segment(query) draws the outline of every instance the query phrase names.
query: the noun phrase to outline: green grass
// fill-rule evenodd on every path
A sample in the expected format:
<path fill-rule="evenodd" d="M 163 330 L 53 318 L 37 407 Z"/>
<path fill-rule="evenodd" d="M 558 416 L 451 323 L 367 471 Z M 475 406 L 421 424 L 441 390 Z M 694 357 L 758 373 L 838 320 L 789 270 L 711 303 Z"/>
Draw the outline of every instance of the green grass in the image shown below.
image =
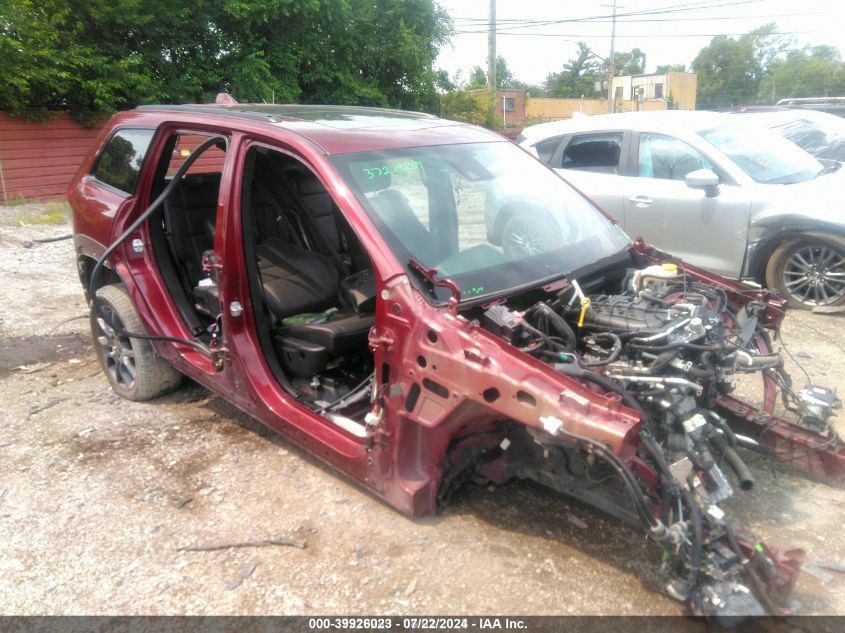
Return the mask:
<path fill-rule="evenodd" d="M 69 205 L 63 201 L 52 201 L 41 204 L 35 209 L 29 209 L 18 214 L 13 215 L 7 223 L 13 225 L 19 226 L 32 225 L 42 225 L 63 224 L 69 221 Z"/>
<path fill-rule="evenodd" d="M 30 203 L 30 201 L 22 196 L 17 197 L 8 199 L 3 202 L 3 206 L 19 206 Z"/>

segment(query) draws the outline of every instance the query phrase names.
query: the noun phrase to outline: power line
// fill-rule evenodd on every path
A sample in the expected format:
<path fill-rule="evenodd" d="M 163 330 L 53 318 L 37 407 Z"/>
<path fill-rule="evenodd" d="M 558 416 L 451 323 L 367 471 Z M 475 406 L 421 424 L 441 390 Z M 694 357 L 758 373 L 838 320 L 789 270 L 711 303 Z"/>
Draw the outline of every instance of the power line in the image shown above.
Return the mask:
<path fill-rule="evenodd" d="M 690 37 L 715 37 L 719 36 L 736 37 L 750 34 L 746 31 L 741 33 L 703 33 L 647 34 L 629 34 L 621 35 L 617 33 L 615 38 L 667 38 Z M 568 38 L 579 38 L 583 39 L 588 38 L 610 38 L 610 34 L 559 33 L 521 33 L 505 32 L 496 30 L 497 35 L 521 37 L 558 37 L 563 39 Z M 822 29 L 816 30 L 766 33 L 766 35 L 803 35 L 821 31 Z M 470 31 L 457 31 L 452 35 L 466 35 L 471 34 L 486 33 L 486 31 L 482 32 Z"/>
<path fill-rule="evenodd" d="M 706 0 L 702 2 L 697 2 L 673 5 L 667 7 L 618 13 L 617 18 L 647 15 L 658 15 L 674 13 L 759 3 L 765 0 L 734 0 L 726 2 L 722 0 Z M 549 20 L 519 19 L 498 19 L 499 24 L 505 23 L 512 25 L 508 28 L 530 28 L 534 26 L 541 26 L 566 23 L 588 22 L 613 18 L 612 13 L 599 15 Z M 453 21 L 487 22 L 485 18 L 463 18 L 453 17 Z"/>
<path fill-rule="evenodd" d="M 766 0 L 700 0 L 695 2 L 618 13 L 619 16 L 656 15 L 668 13 L 703 10 L 724 7 L 759 3 Z M 597 18 L 608 18 L 613 16 L 609 12 L 596 16 L 586 16 L 575 18 L 551 19 L 509 18 L 500 18 L 498 22 L 525 23 L 536 23 L 559 22 L 591 20 Z M 454 16 L 452 21 L 464 21 L 485 22 L 485 17 L 460 17 Z"/>
<path fill-rule="evenodd" d="M 697 17 L 650 18 L 628 19 L 630 20 L 617 19 L 617 23 L 629 24 L 642 23 L 665 22 L 685 22 L 708 21 L 738 20 L 761 19 L 761 15 L 756 15 L 731 16 Z M 766 14 L 765 19 L 784 17 L 801 17 L 817 15 L 822 15 L 822 12 L 799 12 L 795 13 Z M 610 23 L 613 19 L 596 18 L 598 19 L 591 19 L 589 23 Z M 575 20 L 569 21 L 555 21 L 554 24 L 570 22 Z M 548 23 L 544 24 L 537 24 L 537 26 L 548 25 Z M 500 23 L 505 20 L 499 20 Z"/>

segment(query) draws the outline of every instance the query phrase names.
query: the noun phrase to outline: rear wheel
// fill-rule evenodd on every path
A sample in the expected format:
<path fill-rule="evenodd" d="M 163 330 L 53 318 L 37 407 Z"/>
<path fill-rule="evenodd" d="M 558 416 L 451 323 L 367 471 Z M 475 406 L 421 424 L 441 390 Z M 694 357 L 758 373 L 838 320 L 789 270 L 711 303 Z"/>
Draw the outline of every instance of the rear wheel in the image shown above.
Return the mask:
<path fill-rule="evenodd" d="M 766 280 L 768 287 L 776 289 L 792 308 L 811 309 L 817 306 L 837 306 L 845 303 L 845 241 L 842 237 L 830 235 L 814 235 L 783 243 L 777 247 L 771 257 L 766 269 Z"/>
<path fill-rule="evenodd" d="M 149 341 L 128 337 L 120 331 L 142 333 L 146 331 L 125 289 L 120 285 L 107 285 L 97 291 L 99 314 L 91 313 L 90 322 L 94 344 L 102 367 L 114 391 L 122 397 L 135 401 L 149 400 L 175 388 L 181 383 L 182 375 L 156 354 Z"/>

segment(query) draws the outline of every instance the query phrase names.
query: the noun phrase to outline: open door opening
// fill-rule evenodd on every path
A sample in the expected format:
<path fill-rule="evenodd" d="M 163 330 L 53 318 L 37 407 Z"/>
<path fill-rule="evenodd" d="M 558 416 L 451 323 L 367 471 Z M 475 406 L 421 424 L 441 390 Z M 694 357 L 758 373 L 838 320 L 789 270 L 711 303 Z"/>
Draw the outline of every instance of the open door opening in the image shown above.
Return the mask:
<path fill-rule="evenodd" d="M 247 156 L 242 191 L 242 214 L 244 249 L 258 336 L 263 351 L 279 383 L 304 403 L 338 423 L 339 417 L 360 425 L 369 408 L 375 378 L 373 357 L 368 345 L 368 334 L 375 321 L 375 282 L 371 262 L 359 240 L 320 181 L 309 168 L 288 154 L 262 147 L 253 147 Z"/>
<path fill-rule="evenodd" d="M 185 323 L 195 338 L 206 345 L 219 335 L 221 310 L 214 272 L 204 265 L 204 260 L 213 256 L 218 199 L 226 148 L 222 144 L 209 147 L 197 158 L 158 209 L 150 216 L 149 227 L 153 252 L 166 286 Z M 172 135 L 168 140 L 157 170 L 151 198 L 157 197 L 171 181 L 174 175 L 197 147 L 210 138 L 205 135 L 179 132 Z"/>

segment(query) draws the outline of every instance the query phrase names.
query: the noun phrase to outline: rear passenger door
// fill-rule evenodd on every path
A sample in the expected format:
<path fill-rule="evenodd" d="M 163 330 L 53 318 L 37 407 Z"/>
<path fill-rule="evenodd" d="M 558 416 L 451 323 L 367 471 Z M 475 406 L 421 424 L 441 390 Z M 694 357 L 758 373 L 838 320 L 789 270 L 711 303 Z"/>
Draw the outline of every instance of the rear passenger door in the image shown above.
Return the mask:
<path fill-rule="evenodd" d="M 548 163 L 566 179 L 614 217 L 624 226 L 624 210 L 621 183 L 627 167 L 628 135 L 621 131 L 604 131 L 573 134 L 564 140 Z"/>

